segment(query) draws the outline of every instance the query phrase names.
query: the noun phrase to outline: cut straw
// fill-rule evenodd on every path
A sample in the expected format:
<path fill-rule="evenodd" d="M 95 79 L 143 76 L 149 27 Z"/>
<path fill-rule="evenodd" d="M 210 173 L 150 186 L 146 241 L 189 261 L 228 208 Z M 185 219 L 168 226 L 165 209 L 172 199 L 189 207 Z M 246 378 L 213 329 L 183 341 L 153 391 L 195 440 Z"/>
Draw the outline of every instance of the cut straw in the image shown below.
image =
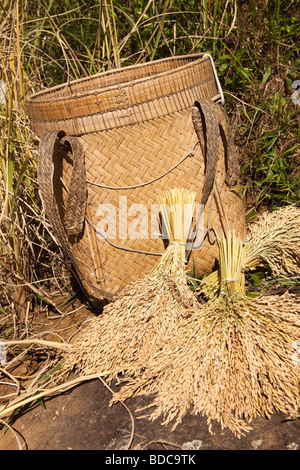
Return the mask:
<path fill-rule="evenodd" d="M 239 278 L 239 282 L 235 285 L 241 294 L 245 293 L 245 272 L 250 271 L 260 266 L 268 268 L 273 276 L 300 276 L 300 208 L 296 206 L 288 206 L 271 212 L 265 213 L 258 217 L 256 221 L 250 226 L 248 235 L 243 243 L 238 243 L 231 248 L 240 250 L 239 263 L 236 267 L 238 272 L 235 274 L 229 272 L 228 276 Z M 200 289 L 208 298 L 212 300 L 216 298 L 220 291 L 220 287 L 221 273 L 219 268 L 201 280 L 200 285 Z M 227 250 L 230 250 L 230 243 L 228 240 Z M 226 256 L 226 253 L 220 252 L 220 256 Z M 232 237 L 229 231 L 227 237 Z M 226 263 L 226 269 L 231 269 Z M 225 244 L 223 246 L 225 250 Z"/>
<path fill-rule="evenodd" d="M 236 436 L 240 437 L 251 429 L 250 421 L 257 416 L 269 416 L 277 410 L 296 417 L 300 402 L 299 388 L 300 360 L 295 357 L 295 346 L 300 340 L 300 310 L 299 299 L 287 294 L 283 296 L 264 296 L 253 299 L 246 296 L 245 290 L 243 264 L 245 257 L 245 245 L 229 232 L 220 242 L 220 268 L 214 281 L 219 283 L 218 288 L 214 290 L 214 300 L 209 301 L 200 309 L 194 311 L 192 316 L 184 320 L 173 336 L 168 338 L 160 350 L 156 351 L 148 368 L 143 371 L 139 377 L 132 377 L 113 398 L 112 403 L 139 395 L 147 395 L 151 397 L 149 406 L 155 409 L 145 415 L 150 419 L 163 418 L 164 425 L 173 422 L 176 428 L 188 411 L 206 416 L 210 431 L 214 420 L 223 428 L 229 428 Z"/>
<path fill-rule="evenodd" d="M 85 374 L 109 372 L 107 380 L 111 380 L 121 373 L 136 377 L 150 364 L 155 353 L 160 350 L 166 339 L 175 335 L 183 319 L 192 315 L 193 311 L 199 310 L 201 306 L 187 284 L 185 252 L 185 248 L 192 221 L 195 202 L 195 193 L 179 188 L 173 188 L 164 193 L 159 199 L 164 227 L 168 237 L 169 243 L 159 262 L 147 277 L 125 288 L 120 294 L 115 302 L 106 306 L 102 314 L 90 322 L 72 346 L 71 350 L 65 354 L 62 369 L 66 371 L 75 370 Z"/>

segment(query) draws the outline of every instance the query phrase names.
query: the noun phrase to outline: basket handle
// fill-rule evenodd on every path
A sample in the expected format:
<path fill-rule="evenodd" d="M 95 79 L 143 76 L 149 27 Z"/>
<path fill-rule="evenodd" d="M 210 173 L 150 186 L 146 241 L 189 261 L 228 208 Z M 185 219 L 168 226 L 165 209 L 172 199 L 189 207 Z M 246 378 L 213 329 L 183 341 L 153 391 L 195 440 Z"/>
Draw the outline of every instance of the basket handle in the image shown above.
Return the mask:
<path fill-rule="evenodd" d="M 56 227 L 63 218 L 63 226 L 59 231 L 65 231 L 68 236 L 77 236 L 82 233 L 84 226 L 84 220 L 87 201 L 86 178 L 84 159 L 84 153 L 80 141 L 74 137 L 66 136 L 65 131 L 51 131 L 44 134 L 41 138 L 39 147 L 38 178 L 40 190 L 46 213 L 56 217 L 51 221 Z M 63 217 L 59 217 L 59 211 L 54 187 L 59 185 L 53 180 L 56 173 L 54 166 L 62 165 L 62 160 L 63 156 L 72 162 L 73 168 L 70 186 L 68 190 L 68 198 Z"/>
<path fill-rule="evenodd" d="M 233 141 L 231 128 L 227 114 L 218 104 L 209 99 L 201 99 L 197 101 L 192 109 L 192 119 L 195 130 L 201 146 L 205 165 L 205 178 L 203 186 L 201 203 L 205 205 L 211 193 L 215 179 L 218 161 L 218 154 L 221 136 L 225 152 L 226 174 L 225 182 L 231 186 L 237 182 L 239 174 L 239 166 L 235 147 Z M 218 113 L 220 109 L 224 113 L 227 129 L 225 131 L 219 119 Z"/>
<path fill-rule="evenodd" d="M 79 140 L 75 137 L 69 136 L 63 131 L 49 131 L 41 137 L 39 146 L 38 165 L 37 175 L 38 179 L 39 189 L 43 206 L 58 242 L 61 247 L 67 263 L 84 290 L 87 291 L 86 286 L 95 293 L 95 298 L 101 297 L 111 300 L 115 299 L 113 295 L 99 288 L 94 286 L 85 278 L 68 242 L 70 236 L 80 236 L 84 229 L 85 215 L 87 203 L 86 175 L 83 149 Z M 62 188 L 62 183 L 60 178 L 63 158 L 66 158 L 73 166 L 71 181 L 68 191 L 69 194 L 64 214 L 61 214 L 59 200 Z"/>
<path fill-rule="evenodd" d="M 84 156 L 82 145 L 76 137 L 66 136 L 61 139 L 62 144 L 69 146 L 73 156 L 73 169 L 69 191 L 69 194 L 64 215 L 64 223 L 68 235 L 79 235 L 83 232 L 87 200 L 86 175 Z"/>

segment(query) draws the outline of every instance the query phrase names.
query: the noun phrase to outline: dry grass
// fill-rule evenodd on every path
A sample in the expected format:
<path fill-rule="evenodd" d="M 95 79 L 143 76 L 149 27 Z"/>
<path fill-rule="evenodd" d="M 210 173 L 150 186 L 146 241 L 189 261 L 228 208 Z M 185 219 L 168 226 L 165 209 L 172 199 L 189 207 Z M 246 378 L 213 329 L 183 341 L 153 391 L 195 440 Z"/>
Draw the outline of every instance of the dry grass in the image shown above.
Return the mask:
<path fill-rule="evenodd" d="M 32 322 L 36 315 L 51 306 L 58 314 L 57 299 L 71 295 L 70 275 L 64 267 L 60 250 L 57 246 L 52 229 L 45 219 L 38 192 L 36 177 L 37 139 L 30 128 L 25 106 L 25 96 L 33 91 L 37 85 L 28 75 L 24 51 L 31 43 L 28 37 L 24 38 L 24 27 L 27 3 L 7 0 L 2 3 L 0 13 L 0 78 L 5 85 L 5 95 L 0 106 L 0 199 L 1 203 L 0 218 L 0 334 L 3 339 L 21 339 L 31 334 Z M 33 53 L 29 60 L 35 60 Z"/>

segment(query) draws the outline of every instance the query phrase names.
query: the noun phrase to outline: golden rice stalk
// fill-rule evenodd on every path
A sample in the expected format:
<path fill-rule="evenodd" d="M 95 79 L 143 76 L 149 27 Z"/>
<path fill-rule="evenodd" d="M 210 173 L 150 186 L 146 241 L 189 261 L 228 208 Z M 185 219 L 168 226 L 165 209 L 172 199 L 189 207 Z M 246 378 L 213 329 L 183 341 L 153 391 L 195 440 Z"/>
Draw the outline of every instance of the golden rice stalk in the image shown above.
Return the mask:
<path fill-rule="evenodd" d="M 288 206 L 271 212 L 263 213 L 253 224 L 249 226 L 248 233 L 245 243 L 248 248 L 245 262 L 248 268 L 254 267 L 258 265 L 264 265 L 268 266 L 274 276 L 295 276 L 300 275 L 300 207 L 294 206 Z"/>
<path fill-rule="evenodd" d="M 244 276 L 244 272 L 259 266 L 267 266 L 274 276 L 300 276 L 300 208 L 295 206 L 288 206 L 274 211 L 265 213 L 259 216 L 257 220 L 248 229 L 248 234 L 243 245 L 240 262 L 242 268 L 240 280 L 241 286 L 241 292 L 243 292 Z M 219 269 L 202 279 L 200 285 L 201 291 L 211 300 L 215 299 L 219 292 L 221 276 Z"/>
<path fill-rule="evenodd" d="M 167 233 L 169 244 L 160 261 L 150 276 L 150 278 L 159 278 L 163 279 L 168 275 L 177 283 L 186 285 L 187 281 L 186 272 L 186 268 L 185 249 L 192 221 L 195 205 L 195 199 L 196 193 L 184 189 L 174 188 L 162 194 L 159 198 L 159 202 L 161 210 L 163 223 Z"/>
<path fill-rule="evenodd" d="M 62 368 L 67 371 L 72 369 L 76 369 L 84 374 L 97 373 L 106 373 L 109 381 L 120 373 L 129 373 L 136 376 L 150 363 L 155 352 L 160 350 L 166 338 L 176 335 L 177 329 L 184 318 L 199 310 L 200 306 L 187 285 L 185 269 L 185 246 L 192 221 L 194 208 L 195 194 L 185 190 L 176 188 L 165 193 L 160 199 L 163 220 L 165 224 L 169 239 L 169 244 L 155 269 L 145 278 L 125 288 L 114 303 L 107 305 L 100 316 L 92 320 L 73 344 L 70 352 L 65 355 Z"/>
<path fill-rule="evenodd" d="M 113 403 L 117 401 L 140 395 L 148 395 L 153 397 L 149 406 L 155 409 L 143 416 L 152 420 L 163 417 L 163 424 L 174 423 L 173 429 L 179 424 L 188 411 L 195 415 L 199 414 L 205 416 L 211 432 L 214 419 L 224 428 L 228 428 L 239 438 L 251 429 L 250 421 L 257 416 L 268 417 L 275 411 L 283 412 L 291 416 L 297 415 L 300 401 L 299 391 L 300 361 L 299 349 L 300 337 L 300 314 L 299 301 L 290 295 L 263 297 L 254 300 L 237 293 L 229 294 L 224 290 L 216 300 L 207 304 L 198 315 L 186 319 L 179 332 L 165 343 L 163 350 L 156 352 L 149 368 L 137 379 L 133 379 L 123 386 L 113 399 Z"/>
<path fill-rule="evenodd" d="M 247 254 L 247 247 L 235 236 L 235 232 L 228 231 L 225 238 L 221 241 L 219 251 L 219 260 L 220 268 L 204 278 L 200 285 L 201 290 L 210 300 L 214 300 L 225 289 L 228 294 L 232 294 L 236 292 L 242 295 L 246 295 L 245 286 L 245 261 Z"/>
<path fill-rule="evenodd" d="M 154 394 L 153 404 L 157 408 L 148 416 L 153 419 L 163 416 L 165 425 L 174 420 L 176 427 L 188 410 L 195 414 L 206 415 L 210 430 L 212 420 L 218 421 L 222 428 L 228 428 L 239 437 L 245 432 L 251 429 L 248 423 L 256 416 L 270 416 L 275 410 L 296 415 L 300 404 L 299 386 L 300 370 L 300 357 L 296 353 L 300 348 L 300 310 L 299 299 L 291 296 L 266 296 L 254 299 L 245 296 L 245 277 L 243 267 L 245 256 L 245 245 L 229 232 L 220 243 L 218 283 L 218 296 L 188 318 L 181 325 L 176 334 L 165 343 L 163 349 L 155 353 L 149 368 L 143 372 L 139 379 L 133 379 L 119 391 L 113 400 L 124 400 L 129 397 L 141 394 Z"/>

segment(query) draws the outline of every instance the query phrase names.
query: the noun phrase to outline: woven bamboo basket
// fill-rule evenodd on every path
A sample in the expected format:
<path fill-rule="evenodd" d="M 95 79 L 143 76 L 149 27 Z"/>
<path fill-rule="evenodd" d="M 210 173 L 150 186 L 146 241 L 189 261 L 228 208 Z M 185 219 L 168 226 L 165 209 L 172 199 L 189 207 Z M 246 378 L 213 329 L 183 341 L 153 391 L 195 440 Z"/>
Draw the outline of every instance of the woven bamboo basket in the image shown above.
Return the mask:
<path fill-rule="evenodd" d="M 38 166 L 38 180 L 42 202 L 47 216 L 68 263 L 90 299 L 112 299 L 122 287 L 148 274 L 164 250 L 166 242 L 159 234 L 158 214 L 155 210 L 159 194 L 172 187 L 182 187 L 197 191 L 196 202 L 204 207 L 197 234 L 198 245 L 188 252 L 188 270 L 202 276 L 212 271 L 218 255 L 217 237 L 229 228 L 241 237 L 245 237 L 246 229 L 244 201 L 234 187 L 238 177 L 238 166 L 227 117 L 222 105 L 219 84 L 211 56 L 198 54 L 170 58 L 102 73 L 45 90 L 30 96 L 26 100 L 31 126 L 40 139 Z M 203 237 L 198 237 L 200 224 Z"/>

